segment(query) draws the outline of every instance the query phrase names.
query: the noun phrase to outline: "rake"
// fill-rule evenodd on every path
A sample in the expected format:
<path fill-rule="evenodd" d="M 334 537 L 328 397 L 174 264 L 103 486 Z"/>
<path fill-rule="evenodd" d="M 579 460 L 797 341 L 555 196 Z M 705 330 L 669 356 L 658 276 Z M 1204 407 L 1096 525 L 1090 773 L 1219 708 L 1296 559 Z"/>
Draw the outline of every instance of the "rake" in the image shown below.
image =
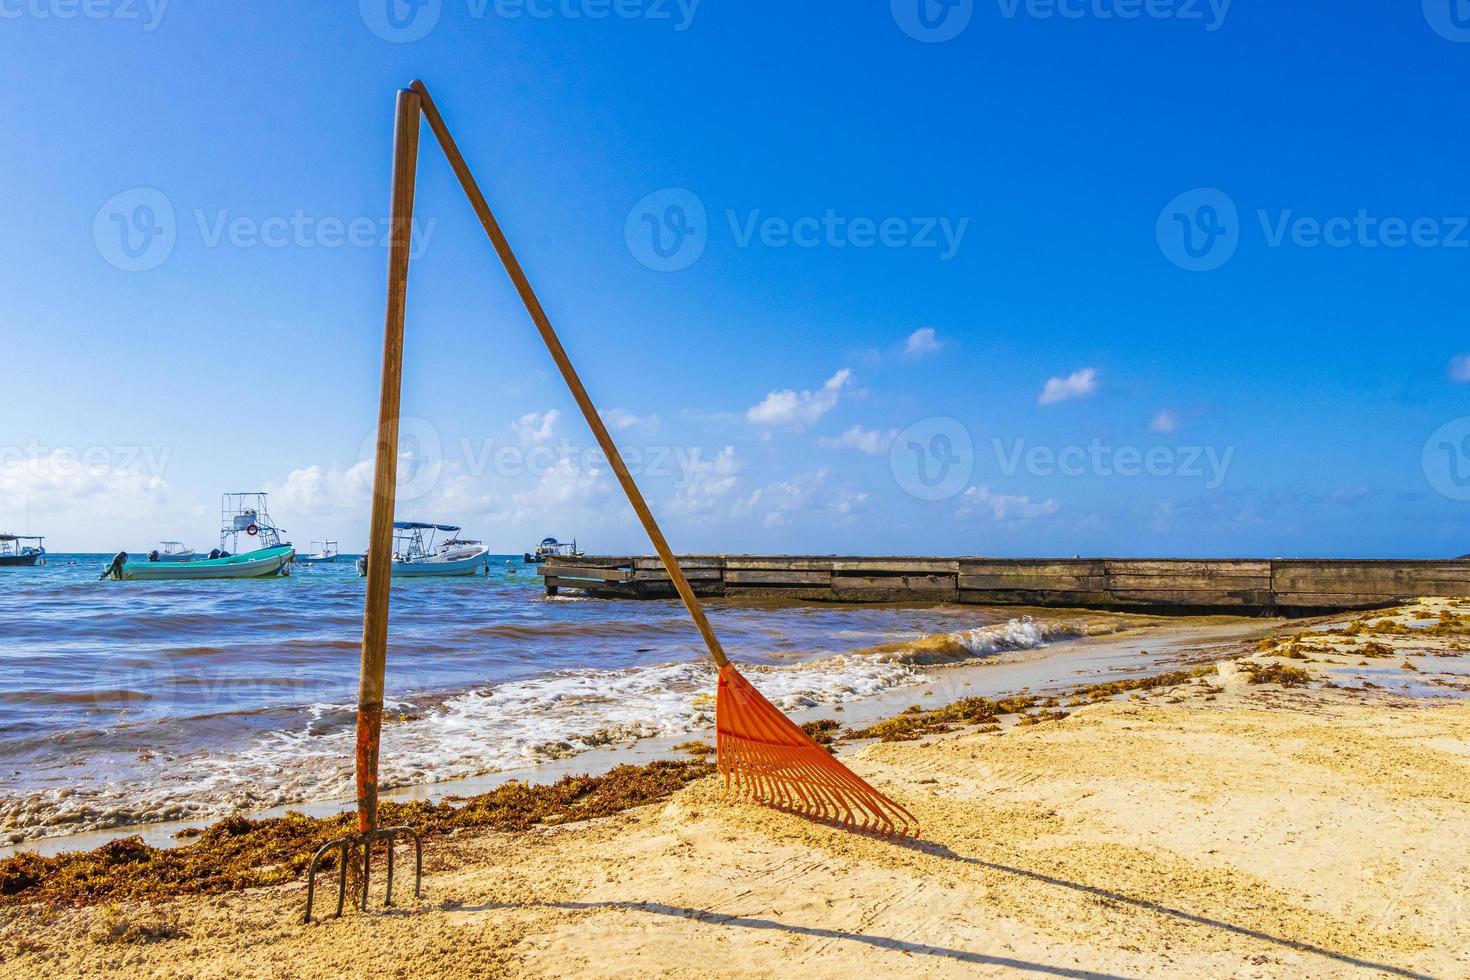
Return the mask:
<path fill-rule="evenodd" d="M 392 526 L 396 493 L 396 472 L 405 313 L 420 117 L 426 120 L 616 478 L 660 558 L 718 670 L 716 721 L 718 767 L 728 796 L 777 808 L 849 829 L 893 836 L 918 836 L 919 825 L 911 813 L 857 776 L 772 704 L 730 663 L 705 613 L 579 377 L 424 83 L 417 81 L 397 94 L 387 306 L 361 660 L 356 753 L 358 833 L 326 844 L 314 855 L 309 872 L 306 920 L 311 921 L 315 875 L 329 854 L 337 854 L 339 862 L 337 916 L 343 912 L 348 884 L 347 868 L 361 848 L 361 909 L 368 909 L 368 874 L 375 842 L 387 843 L 388 873 L 386 904 L 391 904 L 393 849 L 398 836 L 410 836 L 417 852 L 415 894 L 420 894 L 423 844 L 409 827 L 377 828 L 377 779 L 384 692 Z"/>

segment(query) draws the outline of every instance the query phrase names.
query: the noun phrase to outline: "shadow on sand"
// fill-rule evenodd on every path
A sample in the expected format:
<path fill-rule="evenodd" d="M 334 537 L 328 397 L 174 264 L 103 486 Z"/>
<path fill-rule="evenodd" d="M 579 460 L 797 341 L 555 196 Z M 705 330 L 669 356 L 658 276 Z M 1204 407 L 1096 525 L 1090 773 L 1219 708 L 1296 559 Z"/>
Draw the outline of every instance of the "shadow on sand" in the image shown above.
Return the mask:
<path fill-rule="evenodd" d="M 1113 974 L 1035 963 L 1008 957 L 906 941 L 890 937 L 786 923 L 771 919 L 725 914 L 655 902 L 603 901 L 597 902 L 499 903 L 458 907 L 457 912 L 474 912 L 533 907 L 542 907 L 584 911 L 598 909 L 637 911 L 741 928 L 776 930 L 797 935 L 859 943 L 881 949 L 954 960 L 964 964 L 1001 967 L 1059 977 L 1112 979 Z M 1029 870 L 960 855 L 944 845 L 921 841 L 894 841 L 893 845 L 943 859 L 976 866 L 1087 894 L 1098 898 L 1275 945 L 1297 952 L 1322 957 L 1348 966 L 1416 980 L 1434 980 L 1430 976 L 1399 967 L 1362 958 L 1190 912 L 1156 902 Z"/>

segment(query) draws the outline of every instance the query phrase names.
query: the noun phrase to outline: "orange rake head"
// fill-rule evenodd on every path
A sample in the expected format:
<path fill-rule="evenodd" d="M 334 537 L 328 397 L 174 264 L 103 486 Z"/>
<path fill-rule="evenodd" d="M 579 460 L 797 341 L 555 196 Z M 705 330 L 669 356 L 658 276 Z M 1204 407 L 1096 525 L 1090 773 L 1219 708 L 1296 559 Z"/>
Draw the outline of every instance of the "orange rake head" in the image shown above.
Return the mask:
<path fill-rule="evenodd" d="M 738 797 L 848 828 L 900 836 L 918 837 L 919 824 L 912 814 L 859 778 L 766 699 L 728 662 L 719 668 L 716 729 L 719 768 L 725 779 L 726 791 Z"/>

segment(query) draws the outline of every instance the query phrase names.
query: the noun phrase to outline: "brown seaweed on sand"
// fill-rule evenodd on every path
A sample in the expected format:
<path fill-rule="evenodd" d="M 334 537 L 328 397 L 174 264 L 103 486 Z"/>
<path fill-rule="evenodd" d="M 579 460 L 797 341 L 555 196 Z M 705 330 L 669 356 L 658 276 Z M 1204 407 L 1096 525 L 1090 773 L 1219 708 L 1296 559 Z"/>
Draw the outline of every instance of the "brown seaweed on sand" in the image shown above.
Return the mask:
<path fill-rule="evenodd" d="M 356 817 L 349 813 L 321 819 L 294 812 L 282 817 L 256 820 L 233 816 L 210 826 L 189 843 L 175 848 L 154 848 L 136 836 L 114 840 L 92 851 L 65 853 L 49 857 L 24 852 L 0 861 L 0 905 L 30 904 L 89 905 L 104 902 L 172 899 L 182 895 L 217 893 L 288 882 L 302 877 L 312 853 L 323 843 L 349 832 Z M 688 783 L 713 772 L 714 766 L 702 761 L 655 761 L 642 766 L 622 765 L 601 776 L 567 776 L 547 786 L 512 782 L 463 802 L 382 802 L 380 809 L 385 823 L 410 826 L 427 837 L 465 829 L 512 831 L 601 817 L 666 798 Z"/>

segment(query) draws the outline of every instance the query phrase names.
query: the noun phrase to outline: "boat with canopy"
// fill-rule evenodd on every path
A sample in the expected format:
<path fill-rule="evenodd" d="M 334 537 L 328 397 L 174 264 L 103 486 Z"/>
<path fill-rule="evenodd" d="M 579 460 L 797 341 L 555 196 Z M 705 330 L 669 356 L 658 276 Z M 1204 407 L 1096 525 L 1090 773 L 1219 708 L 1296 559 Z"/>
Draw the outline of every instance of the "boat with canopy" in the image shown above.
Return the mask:
<path fill-rule="evenodd" d="M 394 552 L 390 574 L 395 577 L 464 576 L 489 573 L 488 550 L 480 541 L 456 537 L 462 529 L 458 526 L 395 520 L 393 542 Z M 358 575 L 367 575 L 367 557 L 363 556 L 357 563 Z M 440 531 L 454 536 L 435 545 L 434 538 Z"/>
<path fill-rule="evenodd" d="M 332 562 L 336 561 L 339 555 L 338 541 L 311 541 L 312 553 L 305 555 L 298 555 L 296 559 L 297 563 L 306 563 L 310 564 Z"/>
<path fill-rule="evenodd" d="M 21 535 L 5 532 L 0 534 L 0 567 L 30 567 L 45 564 L 46 551 L 43 545 L 44 536 Z"/>

